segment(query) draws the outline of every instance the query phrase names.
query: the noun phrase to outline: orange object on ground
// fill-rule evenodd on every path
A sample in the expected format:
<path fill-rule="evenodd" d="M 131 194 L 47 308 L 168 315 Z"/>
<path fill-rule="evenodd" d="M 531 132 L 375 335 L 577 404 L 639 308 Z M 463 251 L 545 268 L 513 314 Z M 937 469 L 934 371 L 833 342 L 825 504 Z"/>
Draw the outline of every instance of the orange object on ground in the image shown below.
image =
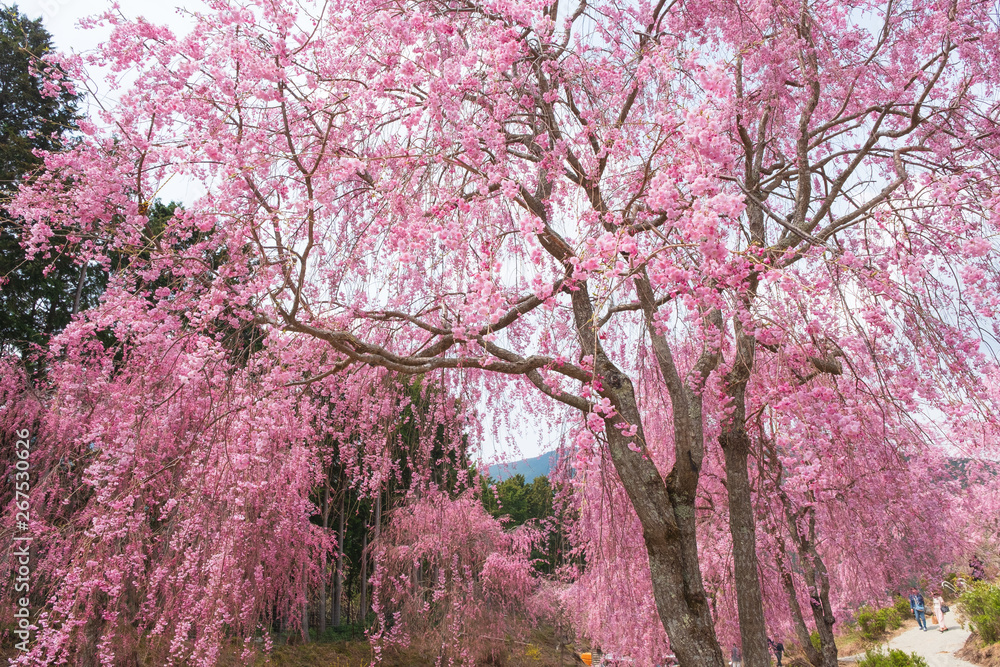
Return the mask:
<path fill-rule="evenodd" d="M 580 654 L 581 659 L 586 665 L 591 666 L 592 664 L 592 654 L 589 652 Z"/>

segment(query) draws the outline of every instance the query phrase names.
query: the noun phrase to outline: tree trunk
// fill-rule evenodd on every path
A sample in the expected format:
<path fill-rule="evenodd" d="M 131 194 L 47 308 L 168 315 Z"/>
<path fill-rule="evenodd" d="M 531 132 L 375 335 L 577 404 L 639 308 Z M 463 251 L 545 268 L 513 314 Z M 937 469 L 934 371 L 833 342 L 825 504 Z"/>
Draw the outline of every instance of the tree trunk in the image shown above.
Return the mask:
<path fill-rule="evenodd" d="M 749 439 L 743 426 L 735 429 L 725 428 L 720 438 L 725 457 L 730 529 L 733 544 L 734 574 L 744 667 L 770 667 L 770 661 L 759 576 L 759 564 L 756 551 L 756 522 L 748 471 Z"/>
<path fill-rule="evenodd" d="M 86 279 L 87 265 L 85 260 L 81 265 L 80 272 L 74 298 L 72 310 L 72 314 L 75 315 L 79 313 L 81 308 L 82 294 Z"/>
<path fill-rule="evenodd" d="M 770 660 L 756 547 L 756 522 L 748 469 L 750 441 L 746 428 L 746 390 L 756 358 L 756 338 L 744 330 L 744 317 L 750 318 L 759 278 L 754 270 L 747 275 L 746 292 L 740 294 L 741 308 L 732 317 L 735 347 L 735 356 L 730 370 L 726 373 L 724 387 L 731 404 L 732 411 L 724 421 L 719 439 L 725 458 L 730 530 L 733 546 L 734 574 L 744 667 L 770 667 Z M 756 195 L 746 197 L 746 211 L 750 237 L 747 253 L 759 252 L 766 244 L 763 208 L 758 203 L 764 196 L 759 191 L 759 173 L 749 150 L 746 156 L 745 190 Z M 739 82 L 742 76 L 742 60 L 737 63 Z M 717 319 L 718 331 L 722 335 L 721 317 Z"/>
<path fill-rule="evenodd" d="M 652 585 L 658 613 L 679 662 L 686 666 L 723 667 L 725 662 L 719 645 L 701 575 L 696 537 L 695 496 L 680 483 L 682 476 L 675 468 L 664 483 L 653 463 L 630 449 L 628 439 L 613 422 L 606 430 L 612 458 L 626 491 L 642 522 L 644 540 L 649 560 Z M 638 413 L 633 400 L 629 402 L 622 401 L 620 410 L 637 419 Z M 690 468 L 691 461 L 681 461 L 679 465 Z"/>
<path fill-rule="evenodd" d="M 321 637 L 325 636 L 326 631 L 327 611 L 327 590 L 326 586 L 327 572 L 327 557 L 325 549 L 321 556 L 321 574 L 319 579 L 318 604 L 318 632 Z M 322 515 L 322 523 L 325 534 L 329 527 L 330 504 L 329 489 L 330 491 L 329 474 L 328 470 L 324 477 L 324 485 L 321 509 Z"/>
<path fill-rule="evenodd" d="M 814 647 L 811 640 L 810 633 L 803 616 L 791 570 L 787 561 L 785 543 L 779 534 L 777 537 L 778 551 L 776 557 L 782 585 L 788 600 L 789 608 L 798 642 L 802 647 L 808 661 L 815 667 L 823 667 L 823 654 Z"/>
<path fill-rule="evenodd" d="M 603 350 L 594 328 L 595 312 L 585 283 L 570 292 L 576 326 L 582 349 L 593 352 L 595 378 L 600 384 L 599 394 L 609 399 L 616 412 L 604 418 L 610 454 L 617 473 L 642 526 L 657 611 L 678 660 L 686 667 L 725 667 L 725 662 L 717 637 L 701 574 L 697 545 L 695 500 L 704 452 L 701 390 L 708 375 L 718 362 L 718 354 L 713 351 L 703 353 L 691 371 L 693 386 L 681 379 L 667 341 L 655 323 L 655 301 L 645 272 L 635 278 L 656 357 L 671 397 L 674 425 L 675 463 L 665 480 L 647 453 L 642 420 L 631 380 L 612 363 Z M 557 257 L 562 241 L 550 232 L 539 236 L 539 242 Z M 540 376 L 528 376 L 543 393 L 546 388 Z M 722 318 L 714 311 L 705 315 L 714 322 Z M 576 403 L 584 411 L 591 409 Z"/>
<path fill-rule="evenodd" d="M 366 524 L 363 536 L 360 569 L 360 578 L 359 585 L 360 589 L 359 600 L 359 609 L 358 620 L 363 624 L 368 612 L 368 544 L 368 535 L 369 525 Z"/>
<path fill-rule="evenodd" d="M 761 442 L 767 455 L 773 486 L 773 494 L 780 501 L 783 518 L 800 560 L 804 578 L 810 598 L 810 605 L 820 642 L 819 652 L 812 646 L 798 602 L 791 573 L 784 558 L 787 552 L 784 541 L 779 533 L 775 536 L 779 547 L 778 565 L 781 570 L 782 580 L 796 624 L 797 633 L 809 660 L 816 667 L 838 667 L 838 654 L 833 632 L 835 620 L 829 598 L 829 577 L 821 557 L 816 548 L 816 530 L 814 508 L 811 504 L 796 510 L 796 505 L 782 487 L 783 470 L 773 441 L 761 432 Z M 806 498 L 809 503 L 815 503 L 813 492 L 807 491 Z"/>
<path fill-rule="evenodd" d="M 806 547 L 806 551 L 810 554 L 812 561 L 806 571 L 812 573 L 810 589 L 817 589 L 818 604 L 811 604 L 813 614 L 820 640 L 824 667 L 838 667 L 838 652 L 835 642 L 833 628 L 835 620 L 829 598 L 829 581 L 825 565 L 815 548 L 815 542 L 810 542 Z"/>
<path fill-rule="evenodd" d="M 307 643 L 310 641 L 309 632 L 309 613 L 308 586 L 302 608 L 302 629 L 301 627 L 303 643 Z"/>
<path fill-rule="evenodd" d="M 352 599 L 351 590 L 349 584 L 346 590 L 345 601 L 346 607 L 344 611 L 343 616 L 348 626 L 352 625 L 352 620 L 354 617 L 352 613 Z M 351 636 L 354 637 L 354 630 L 352 626 L 351 630 Z"/>
<path fill-rule="evenodd" d="M 345 519 L 344 515 L 345 505 L 345 492 L 342 483 L 340 491 L 337 555 L 335 567 L 333 610 L 333 625 L 338 628 L 341 624 L 341 610 L 343 586 L 344 543 L 345 533 Z"/>
<path fill-rule="evenodd" d="M 829 580 L 827 571 L 821 557 L 816 548 L 814 510 L 810 506 L 793 514 L 788 497 L 783 496 L 786 521 L 800 557 L 804 576 L 810 598 L 810 605 L 820 640 L 823 667 L 838 667 L 838 654 L 833 632 L 835 620 L 829 598 Z M 808 519 L 805 533 L 799 523 L 804 517 Z"/>

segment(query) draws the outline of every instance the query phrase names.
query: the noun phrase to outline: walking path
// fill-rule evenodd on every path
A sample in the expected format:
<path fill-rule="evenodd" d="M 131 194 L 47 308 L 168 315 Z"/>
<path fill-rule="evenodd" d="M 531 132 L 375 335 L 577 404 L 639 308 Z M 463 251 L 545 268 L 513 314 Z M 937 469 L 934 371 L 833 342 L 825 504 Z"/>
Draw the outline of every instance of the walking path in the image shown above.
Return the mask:
<path fill-rule="evenodd" d="M 899 649 L 909 653 L 914 653 L 926 659 L 929 667 L 977 667 L 977 666 L 954 655 L 964 644 L 971 632 L 958 625 L 954 618 L 954 614 L 950 613 L 945 618 L 949 629 L 945 632 L 938 632 L 932 616 L 928 616 L 928 631 L 922 631 L 916 626 L 889 640 L 888 645 L 889 649 Z M 863 654 L 841 658 L 841 662 L 857 662 L 862 658 Z"/>
<path fill-rule="evenodd" d="M 899 649 L 909 653 L 916 653 L 926 659 L 929 667 L 977 667 L 973 664 L 956 657 L 954 653 L 963 646 L 970 632 L 958 625 L 953 613 L 949 613 L 944 617 L 949 629 L 942 633 L 937 631 L 937 625 L 933 625 L 933 617 L 928 615 L 928 631 L 922 631 L 916 627 L 905 632 L 892 639 L 888 643 L 889 648 Z"/>

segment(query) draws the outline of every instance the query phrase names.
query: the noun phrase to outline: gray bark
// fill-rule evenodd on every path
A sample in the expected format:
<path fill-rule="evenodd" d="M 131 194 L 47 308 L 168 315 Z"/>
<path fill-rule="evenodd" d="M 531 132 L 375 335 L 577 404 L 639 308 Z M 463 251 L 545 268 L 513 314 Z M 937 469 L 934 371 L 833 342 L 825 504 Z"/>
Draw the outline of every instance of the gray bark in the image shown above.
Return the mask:
<path fill-rule="evenodd" d="M 798 642 L 802 647 L 808 661 L 815 667 L 823 667 L 823 654 L 812 645 L 810 634 L 798 600 L 798 596 L 791 570 L 787 561 L 784 540 L 778 535 L 778 548 L 777 560 L 782 586 L 788 600 L 789 608 Z"/>
<path fill-rule="evenodd" d="M 824 563 L 816 547 L 814 510 L 810 507 L 794 515 L 786 505 L 786 518 L 801 559 L 803 572 L 810 598 L 813 617 L 820 638 L 823 667 L 838 667 L 838 654 L 833 631 L 835 620 L 829 598 L 829 577 Z M 806 526 L 799 526 L 800 522 L 804 522 Z"/>
<path fill-rule="evenodd" d="M 85 284 L 87 269 L 86 261 L 81 266 L 78 282 L 76 288 L 72 310 L 72 314 L 75 315 L 80 312 L 83 289 Z"/>

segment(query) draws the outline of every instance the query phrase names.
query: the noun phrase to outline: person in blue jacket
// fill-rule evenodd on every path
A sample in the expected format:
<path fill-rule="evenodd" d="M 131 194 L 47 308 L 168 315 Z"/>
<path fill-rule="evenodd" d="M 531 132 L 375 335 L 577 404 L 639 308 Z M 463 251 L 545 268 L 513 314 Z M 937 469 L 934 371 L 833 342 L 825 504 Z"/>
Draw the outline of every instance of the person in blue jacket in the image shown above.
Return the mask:
<path fill-rule="evenodd" d="M 927 630 L 924 598 L 916 588 L 913 588 L 910 596 L 909 597 L 910 606 L 921 630 L 925 631 Z"/>

